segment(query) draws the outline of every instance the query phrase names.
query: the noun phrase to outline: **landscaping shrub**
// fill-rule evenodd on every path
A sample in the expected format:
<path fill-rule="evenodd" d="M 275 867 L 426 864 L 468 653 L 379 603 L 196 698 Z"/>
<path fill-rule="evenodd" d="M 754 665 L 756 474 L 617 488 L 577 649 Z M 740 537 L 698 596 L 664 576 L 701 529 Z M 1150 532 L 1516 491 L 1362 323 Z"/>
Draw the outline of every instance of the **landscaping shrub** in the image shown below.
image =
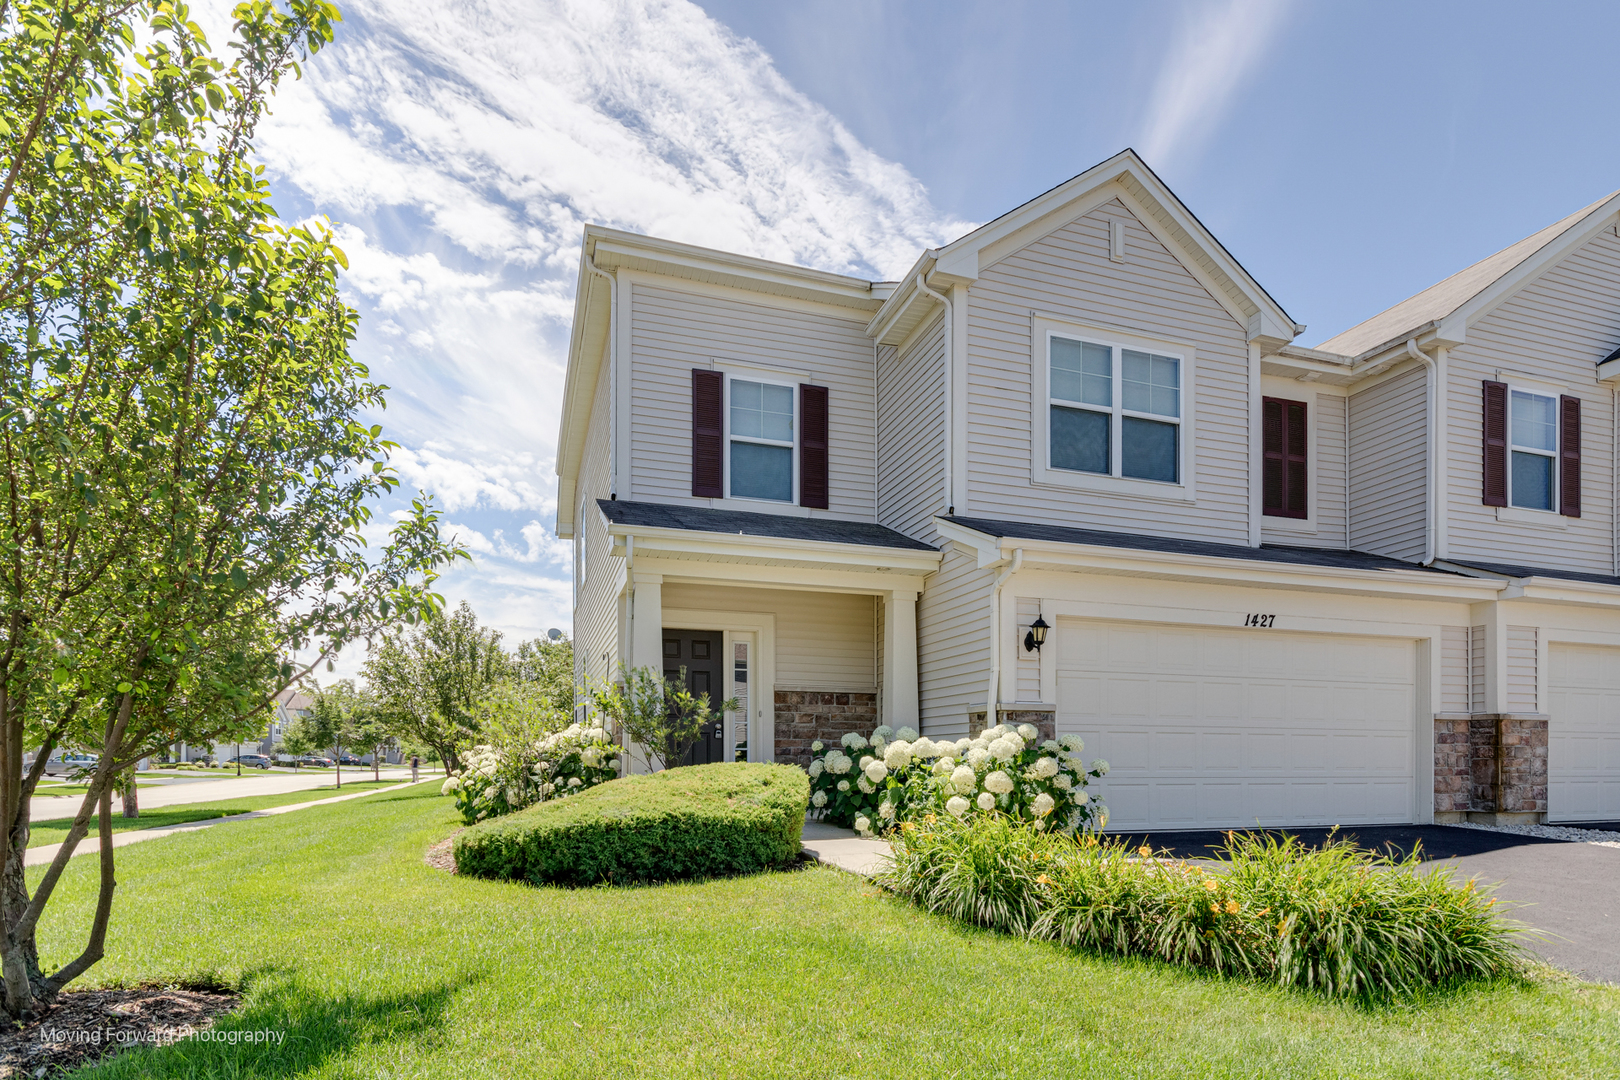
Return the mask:
<path fill-rule="evenodd" d="M 814 741 L 808 774 L 812 784 L 811 806 L 821 818 L 865 833 L 890 830 L 896 823 L 930 813 L 966 818 L 994 812 L 1030 821 L 1038 831 L 1072 832 L 1084 827 L 1104 828 L 1108 810 L 1086 790 L 1089 779 L 1107 774 L 1107 762 L 1094 761 L 1089 772 L 1080 757 L 1084 742 L 1075 734 L 1037 744 L 1037 728 L 1027 725 L 994 725 L 973 738 L 936 742 L 909 728 L 878 727 L 869 738 L 850 732 L 837 747 Z"/>
<path fill-rule="evenodd" d="M 446 778 L 440 792 L 452 795 L 465 824 L 471 825 L 487 818 L 501 816 L 547 800 L 574 795 L 618 776 L 620 748 L 611 742 L 604 728 L 575 724 L 528 744 L 501 746 L 480 745 L 468 754 L 463 768 Z"/>
<path fill-rule="evenodd" d="M 808 781 L 797 767 L 746 763 L 719 763 L 627 777 L 558 802 L 550 802 L 470 828 L 455 839 L 453 850 L 458 872 L 479 877 L 523 880 L 537 884 L 589 885 L 603 882 L 620 884 L 749 873 L 782 865 L 797 858 L 808 799 Z"/>
<path fill-rule="evenodd" d="M 1294 838 L 1231 833 L 1221 854 L 1225 867 L 1207 868 L 1117 841 L 1045 833 L 1000 814 L 965 822 L 942 814 L 903 824 L 881 883 L 928 910 L 1015 934 L 1094 951 L 1145 957 L 1322 991 L 1332 996 L 1370 998 L 1514 973 L 1523 966 L 1516 926 L 1497 915 L 1490 887 L 1454 883 L 1449 868 L 1420 871 L 1417 851 L 1404 858 L 1374 855 L 1338 839 L 1313 849 Z"/>

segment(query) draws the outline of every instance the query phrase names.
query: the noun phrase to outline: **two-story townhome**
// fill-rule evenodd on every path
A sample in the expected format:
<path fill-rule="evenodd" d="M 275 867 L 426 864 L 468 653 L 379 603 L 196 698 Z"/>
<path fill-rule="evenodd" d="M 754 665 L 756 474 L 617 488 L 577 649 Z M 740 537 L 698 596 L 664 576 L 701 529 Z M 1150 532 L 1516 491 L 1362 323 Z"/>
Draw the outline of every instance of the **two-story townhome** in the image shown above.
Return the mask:
<path fill-rule="evenodd" d="M 955 737 L 998 717 L 1077 735 L 1113 768 L 1101 783 L 1115 829 L 1498 820 L 1620 820 L 1620 425 L 1620 195 L 1600 201 L 1312 349 L 1291 344 L 1303 329 L 1130 150 L 919 259 L 899 282 L 873 282 L 593 227 L 584 239 L 560 435 L 558 534 L 575 540 L 576 650 L 581 680 L 612 678 L 622 665 L 686 673 L 692 686 L 741 699 L 693 758 L 804 761 L 810 741 L 884 723 Z"/>

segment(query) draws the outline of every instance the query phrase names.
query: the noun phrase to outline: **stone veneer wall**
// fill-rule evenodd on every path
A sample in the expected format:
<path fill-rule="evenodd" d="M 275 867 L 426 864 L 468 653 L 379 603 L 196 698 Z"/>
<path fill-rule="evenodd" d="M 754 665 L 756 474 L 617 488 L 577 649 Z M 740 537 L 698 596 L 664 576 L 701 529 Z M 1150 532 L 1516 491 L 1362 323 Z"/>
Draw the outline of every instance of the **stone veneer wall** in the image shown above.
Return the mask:
<path fill-rule="evenodd" d="M 1047 710 L 1020 710 L 1003 708 L 998 710 L 1000 723 L 1007 724 L 1015 727 L 1027 723 L 1035 726 L 1039 731 L 1037 742 L 1055 739 L 1055 713 Z M 969 713 L 969 728 L 970 736 L 975 736 L 986 727 L 985 712 L 981 710 Z"/>
<path fill-rule="evenodd" d="M 811 743 L 818 739 L 828 744 L 837 743 L 845 733 L 856 732 L 865 736 L 878 726 L 877 694 L 854 692 L 775 691 L 775 761 L 808 767 L 811 759 Z"/>
<path fill-rule="evenodd" d="M 1542 714 L 1442 714 L 1435 716 L 1435 772 L 1434 807 L 1437 821 L 1459 821 L 1470 817 L 1488 822 L 1527 823 L 1544 820 L 1547 810 L 1547 770 L 1548 718 Z"/>
<path fill-rule="evenodd" d="M 1438 821 L 1459 821 L 1464 819 L 1472 804 L 1472 773 L 1470 719 L 1467 714 L 1442 714 L 1435 717 L 1434 726 L 1434 810 Z"/>

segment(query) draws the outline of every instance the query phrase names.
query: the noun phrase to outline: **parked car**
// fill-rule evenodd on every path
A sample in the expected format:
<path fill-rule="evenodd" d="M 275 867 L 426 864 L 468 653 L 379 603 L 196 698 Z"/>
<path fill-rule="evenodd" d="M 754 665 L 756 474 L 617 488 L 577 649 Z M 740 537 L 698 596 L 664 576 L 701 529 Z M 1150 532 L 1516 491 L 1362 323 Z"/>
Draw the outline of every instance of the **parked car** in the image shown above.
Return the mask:
<path fill-rule="evenodd" d="M 263 769 L 267 770 L 272 763 L 268 756 L 260 754 L 244 754 L 232 759 L 229 763 L 238 763 L 242 766 Z"/>
<path fill-rule="evenodd" d="M 296 765 L 300 767 L 318 767 L 323 768 L 332 767 L 334 763 L 331 759 L 315 755 L 303 755 L 297 759 Z"/>
<path fill-rule="evenodd" d="M 44 771 L 48 775 L 68 775 L 80 770 L 93 768 L 99 761 L 99 755 L 79 752 L 68 752 L 59 757 L 48 761 Z"/>
<path fill-rule="evenodd" d="M 344 753 L 339 756 L 338 763 L 344 766 L 362 766 L 368 764 L 358 757 L 349 753 Z"/>

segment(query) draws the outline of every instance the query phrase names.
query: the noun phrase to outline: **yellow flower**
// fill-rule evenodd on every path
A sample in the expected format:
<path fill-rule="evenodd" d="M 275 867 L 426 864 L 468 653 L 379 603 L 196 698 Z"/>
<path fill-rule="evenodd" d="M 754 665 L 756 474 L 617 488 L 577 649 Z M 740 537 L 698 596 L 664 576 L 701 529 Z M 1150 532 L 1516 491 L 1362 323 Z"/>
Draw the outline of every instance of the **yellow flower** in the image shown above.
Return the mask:
<path fill-rule="evenodd" d="M 1225 909 L 1228 914 L 1237 914 L 1239 910 L 1239 904 L 1234 900 L 1229 899 L 1226 903 Z"/>
<path fill-rule="evenodd" d="M 1048 875 L 1041 873 L 1036 879 L 1039 884 L 1048 885 L 1052 883 Z"/>
<path fill-rule="evenodd" d="M 1151 858 L 1153 853 L 1151 847 L 1145 844 L 1138 849 L 1138 853 L 1143 859 Z"/>
<path fill-rule="evenodd" d="M 1214 878 L 1209 878 L 1203 881 L 1204 888 L 1210 892 L 1214 892 L 1218 890 L 1218 883 Z"/>
<path fill-rule="evenodd" d="M 1221 910 L 1220 906 L 1212 902 L 1209 906 L 1212 913 L 1219 914 Z"/>

